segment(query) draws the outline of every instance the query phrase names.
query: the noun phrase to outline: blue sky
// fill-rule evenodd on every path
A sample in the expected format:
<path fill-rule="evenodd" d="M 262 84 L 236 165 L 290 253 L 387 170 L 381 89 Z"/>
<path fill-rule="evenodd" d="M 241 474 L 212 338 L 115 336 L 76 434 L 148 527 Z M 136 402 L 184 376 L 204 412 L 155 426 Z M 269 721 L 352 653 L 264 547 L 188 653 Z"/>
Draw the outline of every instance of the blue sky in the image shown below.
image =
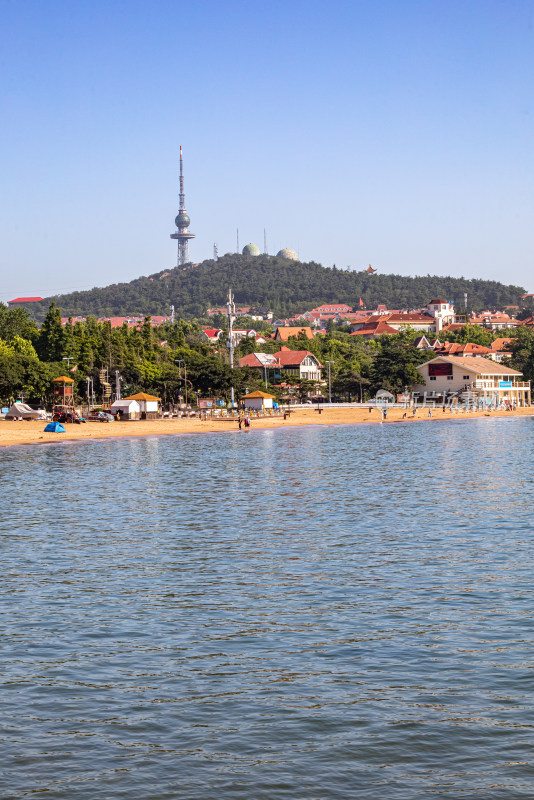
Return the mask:
<path fill-rule="evenodd" d="M 0 7 L 2 145 L 0 155 L 3 195 L 0 301 L 19 295 L 43 295 L 127 280 L 175 265 L 176 245 L 169 237 L 177 209 L 178 145 L 184 148 L 187 206 L 195 238 L 189 246 L 193 261 L 211 257 L 215 241 L 221 253 L 235 250 L 237 226 L 242 246 L 251 240 L 263 248 L 263 229 L 267 229 L 269 253 L 286 246 L 298 250 L 302 259 L 360 269 L 371 263 L 384 273 L 465 275 L 521 284 L 533 292 L 534 231 L 533 119 L 534 3 L 521 0 L 424 2 L 379 0 L 196 2 L 5 0 Z"/>

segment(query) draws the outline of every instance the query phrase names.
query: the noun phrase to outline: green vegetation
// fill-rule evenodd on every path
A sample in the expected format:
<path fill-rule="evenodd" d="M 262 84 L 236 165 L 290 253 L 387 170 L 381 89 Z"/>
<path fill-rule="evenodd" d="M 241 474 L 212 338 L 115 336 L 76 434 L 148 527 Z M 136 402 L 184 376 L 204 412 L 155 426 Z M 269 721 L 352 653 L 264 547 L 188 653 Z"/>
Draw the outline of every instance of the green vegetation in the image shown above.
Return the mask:
<path fill-rule="evenodd" d="M 188 394 L 191 402 L 196 391 L 205 396 L 214 394 L 229 401 L 232 385 L 238 398 L 247 390 L 266 389 L 279 398 L 288 389 L 280 384 L 291 384 L 296 395 L 304 399 L 310 392 L 328 394 L 326 365 L 323 374 L 325 383 L 319 384 L 299 379 L 283 370 L 275 383 L 265 386 L 262 371 L 236 367 L 231 371 L 224 335 L 216 346 L 211 346 L 202 334 L 198 321 L 181 320 L 154 329 L 148 316 L 140 326 L 112 328 L 109 322 L 100 323 L 91 315 L 85 323 L 61 323 L 61 311 L 51 304 L 40 329 L 22 308 L 9 309 L 0 303 L 0 402 L 7 403 L 22 395 L 30 402 L 51 403 L 51 379 L 67 372 L 67 357 L 76 368 L 71 374 L 75 382 L 74 390 L 78 400 L 86 397 L 86 377 L 92 377 L 95 383 L 96 396 L 99 401 L 99 373 L 102 368 L 108 370 L 111 384 L 116 370 L 121 374 L 123 396 L 142 390 L 158 396 L 166 403 L 178 402 L 180 390 L 185 396 L 185 374 L 180 371 L 176 362 L 181 359 L 187 366 Z M 412 346 L 418 334 L 410 329 L 372 341 L 349 335 L 345 326 L 331 324 L 327 333 L 310 340 L 302 334 L 286 343 L 291 349 L 311 351 L 324 366 L 331 361 L 332 396 L 350 400 L 373 398 L 378 389 L 400 392 L 421 380 L 415 366 L 435 356 L 431 350 L 425 353 Z M 510 365 L 523 372 L 526 379 L 534 380 L 534 331 L 522 327 L 505 333 L 514 339 L 510 355 Z M 503 333 L 486 331 L 478 327 L 466 326 L 448 338 L 457 342 L 476 341 L 486 346 Z M 270 339 L 258 347 L 252 338 L 244 338 L 236 349 L 236 360 L 256 349 L 268 353 L 279 351 L 280 343 Z"/>
<path fill-rule="evenodd" d="M 381 274 L 369 275 L 364 272 L 324 267 L 314 262 L 302 263 L 265 255 L 249 258 L 235 254 L 227 254 L 217 261 L 207 260 L 198 265 L 162 271 L 149 277 L 142 277 L 130 282 L 49 298 L 31 306 L 38 321 L 43 320 L 52 301 L 62 308 L 64 316 L 93 315 L 97 317 L 153 314 L 168 315 L 170 303 L 175 306 L 177 316 L 186 319 L 203 318 L 208 307 L 225 305 L 229 285 L 233 289 L 236 305 L 269 308 L 277 316 L 285 317 L 303 312 L 323 303 L 344 302 L 356 308 L 361 296 L 367 308 L 373 308 L 382 303 L 393 309 L 420 308 L 436 297 L 454 301 L 459 310 L 463 307 L 465 291 L 468 295 L 470 309 L 498 308 L 519 303 L 524 288 L 491 281 L 432 276 L 411 277 Z"/>

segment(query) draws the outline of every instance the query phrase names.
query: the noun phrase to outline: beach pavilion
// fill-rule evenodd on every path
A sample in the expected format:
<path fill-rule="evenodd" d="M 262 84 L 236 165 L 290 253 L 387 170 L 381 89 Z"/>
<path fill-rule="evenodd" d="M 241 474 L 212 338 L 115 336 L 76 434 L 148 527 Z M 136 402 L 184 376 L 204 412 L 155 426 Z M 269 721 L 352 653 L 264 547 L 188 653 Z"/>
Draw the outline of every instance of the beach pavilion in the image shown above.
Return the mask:
<path fill-rule="evenodd" d="M 273 409 L 273 400 L 276 398 L 272 395 L 258 390 L 241 397 L 241 399 L 244 404 L 245 409 L 256 410 Z"/>
<path fill-rule="evenodd" d="M 126 401 L 137 401 L 139 408 L 141 419 L 154 419 L 158 417 L 159 413 L 159 403 L 161 402 L 161 398 L 147 394 L 148 393 L 140 392 L 132 396 L 123 399 Z"/>

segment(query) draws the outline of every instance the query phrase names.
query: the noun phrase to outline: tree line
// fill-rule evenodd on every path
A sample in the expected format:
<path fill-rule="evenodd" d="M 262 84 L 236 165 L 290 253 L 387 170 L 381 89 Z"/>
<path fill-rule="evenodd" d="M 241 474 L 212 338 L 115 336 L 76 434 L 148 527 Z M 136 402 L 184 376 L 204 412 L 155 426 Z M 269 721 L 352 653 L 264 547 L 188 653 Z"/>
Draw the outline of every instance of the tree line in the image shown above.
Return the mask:
<path fill-rule="evenodd" d="M 109 322 L 100 322 L 90 315 L 85 323 L 69 321 L 63 326 L 59 308 L 52 304 L 39 328 L 23 308 L 8 308 L 0 303 L 0 401 L 7 403 L 21 397 L 32 403 L 50 403 L 52 380 L 71 369 L 76 399 L 81 402 L 86 396 L 86 379 L 92 377 L 98 394 L 99 372 L 104 368 L 112 379 L 115 369 L 121 376 L 123 397 L 143 390 L 161 397 L 164 403 L 175 403 L 185 395 L 186 379 L 184 364 L 187 371 L 187 388 L 190 401 L 196 394 L 216 396 L 228 401 L 233 387 L 238 397 L 250 390 L 266 389 L 279 399 L 288 392 L 288 383 L 296 396 L 303 398 L 311 394 L 328 394 L 328 385 L 298 379 L 283 371 L 275 381 L 271 374 L 265 387 L 265 377 L 260 371 L 237 367 L 231 370 L 225 334 L 216 346 L 212 346 L 203 335 L 198 321 L 184 319 L 155 328 L 148 315 L 140 326 L 112 328 Z M 368 342 L 350 335 L 345 326 L 329 323 L 326 333 L 309 340 L 302 334 L 288 342 L 290 349 L 311 351 L 323 365 L 331 361 L 331 388 L 334 395 L 342 399 L 357 400 L 373 397 L 379 388 L 396 393 L 421 381 L 416 366 L 435 356 L 433 351 L 424 352 L 413 346 L 418 334 L 409 329 Z M 525 379 L 534 381 L 534 334 L 531 328 L 521 327 L 505 333 L 512 337 L 509 365 L 523 372 Z M 456 333 L 447 335 L 450 341 L 471 342 L 488 345 L 501 333 L 467 325 Z M 241 339 L 236 351 L 236 364 L 240 357 L 256 350 L 272 354 L 280 349 L 280 342 L 270 339 L 258 346 L 253 338 Z"/>
<path fill-rule="evenodd" d="M 170 305 L 174 305 L 178 317 L 190 320 L 203 317 L 209 307 L 225 305 L 228 287 L 233 289 L 236 305 L 268 308 L 278 317 L 285 318 L 305 311 L 324 303 L 343 302 L 358 309 L 360 297 L 368 310 L 384 303 L 391 309 L 411 309 L 423 307 L 431 300 L 438 297 L 453 301 L 458 309 L 464 309 L 464 294 L 468 296 L 470 310 L 501 309 L 508 305 L 519 305 L 525 290 L 521 287 L 486 280 L 431 276 L 410 277 L 391 274 L 370 275 L 361 270 L 329 268 L 314 262 L 301 263 L 266 255 L 255 257 L 227 254 L 217 261 L 207 260 L 198 265 L 174 268 L 123 283 L 56 296 L 31 305 L 37 321 L 43 320 L 52 301 L 62 308 L 65 316 L 85 316 L 89 314 L 98 317 L 132 315 L 169 315 Z"/>

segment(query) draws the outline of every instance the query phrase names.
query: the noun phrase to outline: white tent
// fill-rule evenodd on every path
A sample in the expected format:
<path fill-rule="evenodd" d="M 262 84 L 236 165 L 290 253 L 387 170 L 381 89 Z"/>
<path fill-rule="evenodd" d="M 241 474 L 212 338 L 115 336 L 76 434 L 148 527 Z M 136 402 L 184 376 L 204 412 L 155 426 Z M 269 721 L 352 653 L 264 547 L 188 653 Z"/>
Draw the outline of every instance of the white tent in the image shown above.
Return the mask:
<path fill-rule="evenodd" d="M 46 419 L 46 412 L 43 410 L 35 410 L 25 403 L 17 402 L 10 407 L 5 419 Z"/>
<path fill-rule="evenodd" d="M 111 412 L 114 414 L 119 414 L 121 419 L 139 419 L 141 415 L 141 410 L 140 405 L 136 400 L 126 399 L 121 399 L 114 402 L 111 407 Z"/>

